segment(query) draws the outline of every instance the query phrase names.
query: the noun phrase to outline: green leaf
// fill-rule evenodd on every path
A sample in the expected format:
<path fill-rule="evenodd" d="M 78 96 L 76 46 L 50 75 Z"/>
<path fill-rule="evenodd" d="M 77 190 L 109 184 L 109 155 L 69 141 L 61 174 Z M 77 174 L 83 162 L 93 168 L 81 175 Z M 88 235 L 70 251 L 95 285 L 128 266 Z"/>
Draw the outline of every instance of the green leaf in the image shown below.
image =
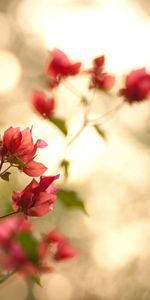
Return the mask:
<path fill-rule="evenodd" d="M 32 273 L 30 276 L 31 279 L 41 287 L 42 287 L 41 282 L 41 280 L 40 275 L 36 273 Z"/>
<path fill-rule="evenodd" d="M 64 175 L 67 180 L 67 178 L 69 174 L 68 173 L 69 163 L 70 165 L 69 161 L 65 160 L 62 160 L 61 164 L 59 165 L 63 168 L 64 172 Z"/>
<path fill-rule="evenodd" d="M 30 232 L 24 232 L 26 231 L 19 233 L 15 238 L 16 241 L 19 242 L 19 243 L 22 247 L 26 254 L 29 260 L 33 262 L 33 263 L 37 263 L 38 261 L 38 243 L 36 239 L 34 238 Z"/>
<path fill-rule="evenodd" d="M 9 160 L 10 163 L 16 164 L 21 168 L 25 168 L 26 166 L 24 162 L 15 156 L 11 156 L 11 158 Z"/>
<path fill-rule="evenodd" d="M 101 128 L 97 125 L 95 125 L 93 126 L 98 134 L 105 140 L 106 140 L 106 135 L 102 128 Z"/>
<path fill-rule="evenodd" d="M 49 120 L 63 133 L 66 137 L 67 133 L 67 128 L 65 123 L 66 122 L 58 118 L 54 117 L 50 117 Z"/>
<path fill-rule="evenodd" d="M 88 214 L 86 210 L 85 206 L 83 202 L 79 197 L 74 191 L 70 190 L 61 189 L 61 190 L 57 192 L 57 194 L 58 198 L 63 205 L 68 208 L 76 208 L 81 210 L 86 214 Z"/>
<path fill-rule="evenodd" d="M 9 172 L 7 172 L 1 175 L 0 173 L 0 178 L 1 178 L 6 181 L 9 181 L 9 176 L 12 174 Z"/>

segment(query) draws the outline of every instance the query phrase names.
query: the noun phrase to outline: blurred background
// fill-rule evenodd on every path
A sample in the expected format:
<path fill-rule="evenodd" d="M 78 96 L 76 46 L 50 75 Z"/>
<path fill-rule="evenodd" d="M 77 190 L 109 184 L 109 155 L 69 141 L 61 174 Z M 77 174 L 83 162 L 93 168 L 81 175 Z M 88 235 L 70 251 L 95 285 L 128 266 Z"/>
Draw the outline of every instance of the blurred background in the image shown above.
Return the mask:
<path fill-rule="evenodd" d="M 14 300 L 19 296 L 19 300 L 150 300 L 150 187 L 149 183 L 150 173 L 150 104 L 148 100 L 140 104 L 131 106 L 125 104 L 121 110 L 104 118 L 102 124 L 107 134 L 107 143 L 99 138 L 92 128 L 86 128 L 70 148 L 67 154 L 71 164 L 68 185 L 75 190 L 84 201 L 89 215 L 89 217 L 76 210 L 67 210 L 58 203 L 55 208 L 53 214 L 34 221 L 37 228 L 40 232 L 45 232 L 52 228 L 56 227 L 64 233 L 80 251 L 80 256 L 72 261 L 57 264 L 55 273 L 43 275 L 42 282 L 43 288 L 29 284 L 22 279 L 15 277 L 11 278 L 0 287 L 0 300 L 5 300 L 9 297 Z M 42 138 L 48 142 L 49 146 L 40 152 L 39 159 L 49 167 L 47 174 L 55 174 L 58 161 L 61 157 L 65 146 L 64 138 L 55 128 L 37 116 L 32 110 L 30 103 L 30 99 L 33 89 L 46 90 L 46 82 L 44 74 L 44 70 L 48 55 L 48 51 L 56 47 L 67 53 L 69 57 L 83 62 L 85 66 L 89 66 L 93 57 L 106 54 L 106 70 L 116 75 L 117 81 L 115 93 L 120 85 L 122 76 L 131 70 L 145 66 L 150 70 L 150 0 L 145 0 L 0 0 L 0 128 L 2 133 L 9 125 L 24 127 L 33 126 L 33 133 L 35 137 Z M 79 99 L 63 86 L 57 93 L 57 111 L 67 119 L 68 125 L 74 133 L 80 125 L 81 111 L 78 104 Z M 22 175 L 15 175 L 11 177 L 9 186 L 4 182 L 0 182 L 1 211 L 4 203 L 9 203 L 12 190 L 23 187 L 31 180 Z M 118 101 L 117 97 L 111 97 L 98 94 L 95 99 L 91 115 L 96 117 L 113 108 Z M 79 78 L 72 81 L 86 94 L 85 83 Z"/>

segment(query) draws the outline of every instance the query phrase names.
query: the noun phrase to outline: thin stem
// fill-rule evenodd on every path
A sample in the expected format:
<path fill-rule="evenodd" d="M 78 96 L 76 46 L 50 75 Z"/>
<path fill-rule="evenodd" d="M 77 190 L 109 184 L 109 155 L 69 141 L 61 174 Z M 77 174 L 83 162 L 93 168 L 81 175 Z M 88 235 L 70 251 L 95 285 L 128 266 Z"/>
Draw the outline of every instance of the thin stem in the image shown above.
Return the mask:
<path fill-rule="evenodd" d="M 88 114 L 90 109 L 90 105 L 91 103 L 90 101 L 89 105 L 85 106 L 84 109 L 84 116 L 83 123 L 81 127 L 69 142 L 67 143 L 66 148 L 68 148 L 78 137 L 82 132 L 88 123 L 88 119 L 86 118 L 88 118 Z"/>
<path fill-rule="evenodd" d="M 0 215 L 0 219 L 3 219 L 12 215 L 14 215 L 20 213 L 20 211 L 15 211 L 17 212 L 12 212 L 8 214 L 1 216 Z"/>
<path fill-rule="evenodd" d="M 0 165 L 0 171 L 1 171 L 4 161 L 2 156 L 2 159 Z"/>
<path fill-rule="evenodd" d="M 67 147 L 71 145 L 79 136 L 82 132 L 86 126 L 87 124 L 84 122 L 82 125 L 82 126 L 73 137 L 67 144 Z"/>
<path fill-rule="evenodd" d="M 33 291 L 34 282 L 29 278 L 27 281 L 28 287 L 28 294 L 26 298 L 26 300 L 36 300 L 34 296 Z"/>
<path fill-rule="evenodd" d="M 63 81 L 63 85 L 68 89 L 74 94 L 78 97 L 85 100 L 87 103 L 89 102 L 87 98 L 87 96 L 86 96 L 79 91 L 76 87 L 69 82 L 65 83 L 67 82 L 64 83 Z M 83 101 L 82 102 L 83 104 Z"/>
<path fill-rule="evenodd" d="M 78 131 L 76 133 L 67 143 L 64 151 L 63 156 L 64 158 L 66 155 L 66 153 L 69 147 L 79 136 L 83 131 L 88 124 L 90 125 L 94 125 L 98 123 L 96 122 L 99 121 L 105 117 L 113 112 L 117 111 L 124 103 L 123 101 L 119 102 L 114 108 L 108 111 L 101 116 L 97 118 L 92 120 L 88 119 L 88 116 L 91 108 L 91 104 L 93 103 L 95 96 L 95 92 L 94 92 L 92 97 L 90 101 L 86 98 L 77 90 L 73 87 L 72 86 L 68 88 L 72 91 L 72 92 L 81 97 L 82 95 L 82 97 L 81 102 L 85 105 L 83 106 L 84 112 L 84 117 L 82 125 Z M 58 168 L 63 167 L 61 166 L 62 162 L 62 159 L 61 161 L 58 165 Z M 82 100 L 85 99 L 85 104 Z"/>
<path fill-rule="evenodd" d="M 102 119 L 106 117 L 112 113 L 116 112 L 118 110 L 123 106 L 124 102 L 125 101 L 120 101 L 122 102 L 117 103 L 117 105 L 113 108 L 105 113 L 99 117 L 95 119 L 91 120 L 89 118 L 88 122 L 89 124 L 92 123 L 96 123 L 97 121 L 101 121 Z"/>
<path fill-rule="evenodd" d="M 85 104 L 87 105 L 84 105 L 83 110 L 84 108 L 84 117 L 82 125 L 78 131 L 76 133 L 68 142 L 66 145 L 63 155 L 63 157 L 65 157 L 68 147 L 76 140 L 83 131 L 88 124 L 89 123 L 88 119 L 88 115 L 91 107 L 91 105 L 95 97 L 95 93 L 94 91 L 91 101 L 89 101 Z M 59 169 L 61 166 L 62 160 L 58 166 Z"/>
<path fill-rule="evenodd" d="M 2 278 L 0 280 L 0 284 L 2 284 L 4 282 L 16 273 L 16 270 L 13 270 L 13 271 L 9 273 Z"/>
<path fill-rule="evenodd" d="M 8 171 L 12 166 L 11 163 L 1 174 L 0 172 L 0 176 L 5 174 L 7 170 Z"/>

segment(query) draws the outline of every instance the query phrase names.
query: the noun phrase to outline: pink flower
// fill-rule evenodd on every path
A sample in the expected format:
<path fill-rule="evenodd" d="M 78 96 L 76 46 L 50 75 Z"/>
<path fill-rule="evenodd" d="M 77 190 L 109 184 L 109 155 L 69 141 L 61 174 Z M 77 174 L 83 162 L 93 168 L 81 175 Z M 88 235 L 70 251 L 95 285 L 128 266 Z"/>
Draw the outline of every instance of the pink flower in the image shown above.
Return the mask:
<path fill-rule="evenodd" d="M 93 60 L 93 68 L 92 68 L 88 70 L 83 72 L 86 73 L 91 74 L 90 83 L 89 88 L 97 88 L 104 91 L 109 91 L 113 86 L 115 82 L 115 77 L 112 75 L 108 74 L 105 72 L 104 71 L 105 58 L 104 55 L 103 56 L 97 57 L 94 59 Z"/>
<path fill-rule="evenodd" d="M 101 75 L 96 75 L 98 74 L 94 75 L 93 73 L 92 79 L 90 84 L 90 88 L 95 88 L 95 87 L 100 89 L 104 91 L 108 91 L 113 87 L 115 80 L 114 76 L 110 75 L 106 73 L 102 73 Z"/>
<path fill-rule="evenodd" d="M 45 265 L 45 260 L 48 256 L 48 252 L 41 256 L 39 252 L 40 247 L 43 241 L 38 241 L 33 235 L 31 228 L 31 224 L 26 220 L 22 218 L 18 217 L 11 217 L 1 222 L 0 231 L 0 267 L 4 269 L 4 270 L 15 271 L 24 276 L 33 276 L 38 273 L 52 271 L 52 267 Z"/>
<path fill-rule="evenodd" d="M 72 63 L 66 55 L 65 53 L 58 49 L 54 49 L 51 54 L 51 59 L 49 64 L 48 65 L 46 70 L 46 74 L 49 76 L 50 80 L 49 86 L 52 88 L 57 86 L 60 82 L 62 78 L 64 78 L 68 76 L 72 76 L 77 74 L 80 72 L 81 64 L 80 62 L 74 63 Z"/>
<path fill-rule="evenodd" d="M 40 176 L 45 172 L 47 168 L 41 163 L 34 161 L 34 158 L 36 154 L 37 148 L 43 148 L 47 146 L 47 144 L 42 140 L 38 139 L 36 143 L 34 144 L 32 136 L 32 131 L 28 128 L 25 129 L 21 131 L 19 127 L 15 128 L 11 127 L 5 131 L 1 142 L 2 144 L 1 155 L 3 158 L 4 162 L 9 162 L 16 166 L 29 176 Z"/>
<path fill-rule="evenodd" d="M 146 69 L 144 68 L 140 68 L 142 69 L 135 70 L 126 76 L 125 81 L 125 87 L 121 89 L 120 90 L 119 94 L 122 96 L 124 96 L 125 101 L 131 104 L 135 102 L 140 102 L 148 98 L 150 94 L 150 74 L 147 74 Z"/>
<path fill-rule="evenodd" d="M 94 68 L 96 72 L 99 72 L 101 70 L 102 72 L 104 67 L 105 61 L 105 57 L 103 54 L 102 56 L 94 58 L 93 61 L 93 70 Z"/>
<path fill-rule="evenodd" d="M 77 256 L 78 255 L 78 251 L 72 246 L 69 243 L 63 236 L 56 231 L 52 230 L 49 234 L 46 235 L 45 240 L 46 241 L 49 243 L 55 244 L 56 245 L 56 249 L 54 253 L 54 259 L 56 260 L 60 260 L 69 259 Z"/>
<path fill-rule="evenodd" d="M 0 223 L 0 268 L 5 270 L 14 271 L 24 276 L 31 276 L 32 278 L 39 273 L 49 272 L 53 271 L 53 267 L 51 265 L 47 265 L 47 261 L 50 257 L 52 263 L 57 260 L 62 260 L 72 258 L 78 254 L 76 250 L 66 241 L 62 235 L 55 231 L 52 231 L 47 234 L 40 240 L 35 238 L 32 232 L 32 227 L 31 223 L 27 220 L 21 217 L 15 216 L 6 219 Z M 45 184 L 46 187 L 46 181 Z"/>
<path fill-rule="evenodd" d="M 11 217 L 1 222 L 0 231 L 0 265 L 7 269 L 15 268 L 16 269 L 22 267 L 27 263 L 27 259 L 26 255 L 21 246 L 17 241 L 16 237 L 20 235 L 22 233 L 30 233 L 31 231 L 31 224 L 24 219 L 17 217 Z"/>
<path fill-rule="evenodd" d="M 32 100 L 32 105 L 36 112 L 37 112 L 45 118 L 48 118 L 52 116 L 54 111 L 55 106 L 55 102 L 54 98 L 52 98 L 48 99 L 45 94 L 39 91 L 35 91 L 32 96 L 31 102 Z"/>
<path fill-rule="evenodd" d="M 34 178 L 31 182 L 26 188 L 19 192 L 13 192 L 12 195 L 12 206 L 15 211 L 21 211 L 27 216 L 33 216 L 37 217 L 42 216 L 46 214 L 53 209 L 53 204 L 56 198 L 56 192 L 59 190 L 51 185 L 53 181 L 57 179 L 60 176 L 58 175 L 54 176 L 42 176 L 41 175 L 39 184 Z"/>
<path fill-rule="evenodd" d="M 17 217 L 10 217 L 12 218 L 8 218 L 0 222 L 0 245 L 6 242 L 6 240 L 12 239 L 10 238 L 15 234 L 22 232 L 22 231 L 29 232 L 31 231 L 32 227 L 31 223 L 30 223 L 25 219 Z"/>

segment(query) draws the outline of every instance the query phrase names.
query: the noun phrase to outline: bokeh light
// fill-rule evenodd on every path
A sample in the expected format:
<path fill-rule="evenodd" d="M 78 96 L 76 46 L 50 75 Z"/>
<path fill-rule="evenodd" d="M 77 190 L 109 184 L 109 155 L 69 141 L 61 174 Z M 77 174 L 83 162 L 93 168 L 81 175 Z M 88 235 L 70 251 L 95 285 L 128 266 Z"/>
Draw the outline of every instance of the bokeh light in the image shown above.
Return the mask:
<path fill-rule="evenodd" d="M 21 77 L 21 66 L 19 61 L 16 56 L 12 53 L 8 51 L 1 50 L 0 53 L 0 67 L 1 65 L 0 72 L 0 93 L 6 93 L 15 87 Z"/>
<path fill-rule="evenodd" d="M 53 1 L 35 1 L 37 5 L 30 6 L 30 1 L 24 0 L 19 6 L 17 15 L 19 23 L 24 30 L 31 31 L 38 34 L 42 42 L 45 41 L 45 47 L 51 49 L 55 47 L 62 49 L 73 57 L 78 57 L 87 64 L 91 58 L 91 57 L 105 53 L 107 57 L 107 64 L 108 70 L 119 74 L 127 71 L 132 68 L 150 63 L 149 55 L 150 49 L 150 43 L 147 38 L 150 32 L 150 24 L 148 18 L 141 11 L 138 6 L 134 3 L 134 5 L 125 1 L 105 1 L 101 7 L 95 4 L 88 6 L 72 5 L 70 1 L 67 6 L 54 4 Z"/>

